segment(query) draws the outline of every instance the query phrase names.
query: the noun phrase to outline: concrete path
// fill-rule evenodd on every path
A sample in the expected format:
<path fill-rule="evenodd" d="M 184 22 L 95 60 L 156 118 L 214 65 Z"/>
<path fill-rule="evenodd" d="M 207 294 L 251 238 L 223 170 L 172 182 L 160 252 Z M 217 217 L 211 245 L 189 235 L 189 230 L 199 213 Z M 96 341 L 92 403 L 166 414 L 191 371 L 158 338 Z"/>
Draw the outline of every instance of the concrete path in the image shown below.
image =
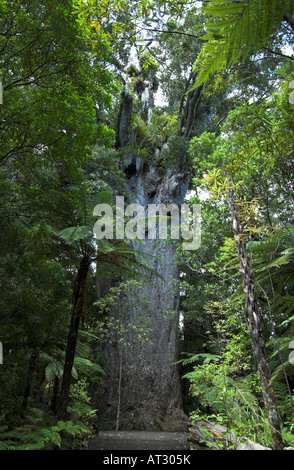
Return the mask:
<path fill-rule="evenodd" d="M 130 431 L 100 431 L 98 436 L 90 439 L 88 446 L 88 450 L 189 450 L 189 445 L 188 441 L 189 433 L 185 432 L 176 432 Z"/>

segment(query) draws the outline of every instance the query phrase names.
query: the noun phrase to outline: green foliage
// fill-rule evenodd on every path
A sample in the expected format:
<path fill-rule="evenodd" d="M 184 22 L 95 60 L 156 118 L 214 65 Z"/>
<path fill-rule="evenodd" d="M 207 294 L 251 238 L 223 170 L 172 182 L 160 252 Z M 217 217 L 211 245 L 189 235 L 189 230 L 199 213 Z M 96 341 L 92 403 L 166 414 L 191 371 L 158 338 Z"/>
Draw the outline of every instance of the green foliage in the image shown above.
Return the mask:
<path fill-rule="evenodd" d="M 73 1 L 63 1 L 54 6 L 49 2 L 30 2 L 25 4 L 16 0 L 1 3 L 0 39 L 1 43 L 1 77 L 4 99 L 1 109 L 0 133 L 1 139 L 0 163 L 1 260 L 0 265 L 1 289 L 5 293 L 1 300 L 1 341 L 4 346 L 4 364 L 0 367 L 1 395 L 0 413 L 4 415 L 11 432 L 16 429 L 26 408 L 35 405 L 47 411 L 57 397 L 55 383 L 62 377 L 69 321 L 72 308 L 73 283 L 80 255 L 93 237 L 93 211 L 98 191 L 115 188 L 119 190 L 124 184 L 116 151 L 106 148 L 113 145 L 115 132 L 105 120 L 110 114 L 119 89 L 115 76 L 106 65 L 110 55 L 109 45 L 103 40 L 96 44 L 94 56 L 84 32 L 73 13 Z M 96 375 L 98 382 L 103 372 L 99 363 L 94 361 L 85 339 L 81 334 L 77 347 L 77 355 L 73 371 L 74 380 Z M 46 445 L 46 438 L 58 441 L 61 429 L 43 432 L 30 443 L 34 446 L 38 439 Z M 95 280 L 91 270 L 88 279 L 89 291 L 94 290 Z M 103 265 L 110 251 L 105 243 Z"/>
<path fill-rule="evenodd" d="M 94 419 L 96 415 L 96 410 L 92 408 L 91 403 L 91 398 L 89 395 L 89 383 L 84 379 L 80 379 L 75 383 L 71 386 L 70 395 L 69 411 L 71 415 L 74 419 L 87 424 L 90 428 L 92 423 L 92 419 Z"/>
<path fill-rule="evenodd" d="M 62 2 L 56 9 L 52 5 L 40 4 L 34 1 L 24 5 L 17 0 L 1 4 L 1 31 L 2 45 L 1 64 L 4 99 L 5 105 L 1 107 L 2 119 L 0 128 L 1 142 L 1 150 L 0 161 L 4 162 L 13 158 L 17 161 L 30 157 L 31 164 L 40 158 L 48 165 L 49 161 L 67 165 L 67 158 L 70 153 L 70 160 L 81 163 L 89 153 L 89 145 L 98 140 L 106 128 L 95 122 L 95 105 L 108 107 L 112 100 L 114 76 L 101 66 L 100 58 L 107 54 L 107 47 L 101 44 L 100 50 L 97 54 L 94 67 L 83 42 L 83 33 L 79 28 L 72 11 L 72 2 Z"/>
<path fill-rule="evenodd" d="M 62 230 L 59 234 L 60 237 L 67 243 L 71 245 L 72 244 L 77 241 L 84 240 L 88 240 L 86 239 L 92 238 L 92 233 L 90 230 L 89 226 L 78 226 L 76 227 L 69 227 L 65 229 Z"/>
<path fill-rule="evenodd" d="M 114 287 L 111 287 L 106 295 L 100 299 L 94 302 L 94 306 L 100 312 L 101 320 L 97 321 L 95 325 L 95 331 L 100 340 L 107 340 L 115 343 L 117 342 L 124 347 L 129 347 L 131 346 L 127 338 L 130 333 L 136 335 L 139 341 L 143 342 L 150 342 L 148 337 L 150 326 L 150 321 L 144 317 L 144 306 L 148 303 L 147 299 L 141 299 L 141 306 L 139 303 L 139 297 L 140 289 L 142 285 L 140 281 L 134 280 L 130 280 L 121 283 Z M 123 293 L 132 291 L 134 299 L 131 304 L 129 299 L 127 307 L 133 306 L 133 308 L 142 309 L 142 313 L 137 313 L 137 322 L 124 323 L 124 310 L 126 307 L 126 301 Z"/>
<path fill-rule="evenodd" d="M 256 273 L 256 278 L 258 282 L 265 290 L 271 301 L 271 307 L 276 314 L 281 316 L 281 318 L 290 316 L 293 312 L 293 269 L 294 263 L 292 249 L 294 231 L 293 226 L 289 226 L 285 229 L 281 228 L 277 230 L 269 237 L 259 241 L 253 241 L 248 245 L 254 261 L 254 266 Z"/>
<path fill-rule="evenodd" d="M 184 169 L 185 166 L 188 170 L 191 164 L 188 153 L 189 143 L 188 139 L 175 135 L 173 135 L 168 138 L 167 143 L 167 147 L 162 150 L 160 157 L 161 161 L 160 163 L 163 168 L 167 168 L 178 163 L 179 155 L 181 156 L 181 162 Z"/>
<path fill-rule="evenodd" d="M 139 18 L 146 27 L 157 25 L 159 18 L 163 15 L 180 16 L 185 10 L 185 3 L 172 0 L 163 1 L 158 5 L 151 0 L 144 0 L 127 2 L 124 0 L 115 1 L 111 0 L 101 3 L 96 0 L 75 0 L 74 5 L 76 11 L 78 23 L 83 30 L 90 44 L 92 44 L 94 50 L 97 43 L 102 40 L 112 44 L 118 49 L 121 40 L 128 46 L 135 45 L 141 39 L 140 28 L 137 27 Z"/>
<path fill-rule="evenodd" d="M 205 174 L 212 175 L 216 193 L 223 196 L 223 170 L 231 176 L 239 197 L 240 216 L 244 225 L 264 321 L 262 327 L 266 337 L 278 407 L 289 441 L 294 438 L 291 399 L 284 372 L 293 391 L 293 372 L 288 360 L 288 343 L 293 337 L 293 108 L 289 101 L 289 81 L 293 79 L 291 65 L 281 49 L 288 41 L 279 25 L 283 16 L 291 14 L 292 1 L 251 0 L 242 3 L 215 0 L 199 12 L 194 2 L 106 1 L 87 0 L 37 1 L 4 0 L 0 7 L 1 81 L 3 85 L 0 126 L 0 221 L 1 342 L 4 348 L 4 363 L 0 366 L 1 404 L 0 448 L 4 450 L 62 449 L 81 448 L 88 437 L 96 412 L 91 405 L 91 395 L 103 379 L 102 356 L 97 350 L 102 341 L 113 341 L 126 348 L 130 346 L 128 334 L 147 342 L 150 325 L 144 317 L 144 302 L 138 303 L 139 279 L 149 272 L 144 252 L 134 252 L 126 242 L 101 240 L 96 247 L 93 238 L 93 207 L 100 202 L 113 202 L 115 195 L 128 195 L 127 183 L 121 167 L 121 153 L 114 148 L 117 107 L 130 51 L 143 30 L 142 42 L 138 45 L 140 69 L 132 65 L 127 72 L 134 90 L 142 91 L 143 80 L 152 79 L 155 92 L 159 83 L 169 105 L 154 110 L 149 125 L 140 104 L 136 102 L 130 130 L 136 137 L 136 144 L 126 149 L 164 172 L 179 165 L 193 173 L 192 188 L 197 194 L 189 201 L 199 203 L 199 184 Z M 251 353 L 248 329 L 243 319 L 237 263 L 226 200 L 202 200 L 202 245 L 197 252 L 177 252 L 182 276 L 180 282 L 184 342 L 180 344 L 185 359 L 179 361 L 196 413 L 208 413 L 238 433 L 268 444 L 268 430 Z M 87 279 L 88 300 L 78 337 L 70 391 L 69 420 L 56 422 L 52 415 L 64 367 L 66 341 L 72 309 L 72 293 L 78 265 L 86 253 L 92 260 Z M 181 126 L 186 117 L 192 85 L 201 83 L 218 71 L 205 85 L 192 127 L 192 142 L 182 137 Z M 134 292 L 133 308 L 140 309 L 137 323 L 123 324 L 124 309 L 123 294 Z M 95 290 L 97 279 L 116 279 L 126 279 L 97 301 Z M 274 326 L 279 334 L 278 341 L 273 340 Z M 201 51 L 204 28 L 208 31 Z M 205 11 L 216 19 L 209 23 Z M 203 189 L 211 187 L 206 177 Z M 264 45 L 269 47 L 257 55 Z M 222 69 L 230 67 L 230 75 Z"/>
<path fill-rule="evenodd" d="M 177 131 L 178 125 L 178 120 L 177 116 L 164 113 L 154 113 L 152 117 L 151 124 L 149 128 L 150 134 L 154 140 L 154 146 L 160 148 L 167 142 L 170 137 L 174 135 Z"/>
<path fill-rule="evenodd" d="M 196 398 L 199 406 L 198 411 L 194 411 L 191 415 L 192 422 L 197 422 L 200 416 L 205 417 L 209 420 L 215 420 L 228 427 L 228 434 L 233 433 L 237 436 L 243 437 L 247 437 L 266 446 L 270 446 L 270 433 L 266 417 L 264 411 L 259 405 L 259 399 L 260 389 L 258 383 L 258 377 L 254 374 L 248 374 L 244 377 L 234 378 L 230 375 L 228 367 L 220 359 L 216 361 L 194 367 L 194 370 L 185 376 L 189 379 L 192 396 Z M 210 410 L 206 414 L 203 410 Z"/>
<path fill-rule="evenodd" d="M 199 365 L 194 366 L 192 371 L 187 373 L 184 377 L 189 379 L 191 386 L 191 393 L 199 402 L 200 408 L 210 407 L 213 412 L 227 413 L 228 419 L 234 419 L 242 413 L 242 407 L 247 399 L 247 405 L 253 408 L 257 398 L 252 393 L 256 390 L 252 378 L 246 375 L 250 369 L 251 357 L 247 326 L 243 322 L 238 310 L 232 309 L 232 304 L 225 302 L 211 302 L 206 305 L 206 313 L 213 319 L 210 335 L 210 350 L 215 349 L 219 354 L 203 353 L 192 355 L 183 361 L 183 363 L 198 362 Z"/>
<path fill-rule="evenodd" d="M 293 190 L 291 185 L 293 141 L 292 130 L 293 110 L 288 102 L 288 92 L 284 84 L 265 101 L 242 105 L 231 111 L 221 128 L 221 134 L 205 133 L 192 139 L 190 149 L 195 165 L 195 188 L 202 182 L 207 192 L 215 197 L 210 203 L 219 207 L 226 206 L 227 191 L 233 187 L 237 196 L 238 216 L 243 228 L 241 236 L 246 242 L 254 277 L 255 293 L 263 319 L 262 332 L 267 341 L 267 349 L 270 355 L 269 363 L 272 373 L 271 383 L 275 388 L 278 410 L 285 427 L 283 431 L 291 443 L 288 430 L 292 424 L 293 407 L 292 403 L 293 375 L 288 359 L 289 351 L 288 346 L 292 336 L 289 331 L 293 311 L 293 252 L 293 217 L 292 204 Z M 239 263 L 236 255 L 234 239 L 225 236 L 221 241 L 222 247 L 217 250 L 209 263 L 189 262 L 193 269 L 200 264 L 207 278 L 207 271 L 220 280 L 214 284 L 218 287 L 210 286 L 210 297 L 214 288 L 214 299 L 203 308 L 217 319 L 217 326 L 210 324 L 210 333 L 214 333 L 214 343 L 204 342 L 207 353 L 191 355 L 191 359 L 207 358 L 185 376 L 192 382 L 191 393 L 195 400 L 194 407 L 199 407 L 197 413 L 210 411 L 221 415 L 234 431 L 270 447 L 270 436 L 265 411 L 260 405 L 260 387 L 243 388 L 239 385 L 250 381 L 252 366 L 248 327 L 241 321 L 242 328 L 234 329 L 228 309 L 221 308 L 224 291 L 230 301 L 240 306 L 239 319 L 243 318 L 242 309 L 243 287 L 239 281 Z M 209 360 L 217 351 L 218 355 L 213 362 Z M 215 221 L 215 228 L 221 226 L 220 222 Z M 205 221 L 209 216 L 204 212 Z M 227 312 L 223 321 L 222 314 Z"/>
<path fill-rule="evenodd" d="M 84 424 L 71 421 L 58 421 L 55 425 L 45 421 L 44 422 L 30 423 L 26 423 L 19 427 L 11 430 L 5 425 L 0 427 L 0 446 L 1 450 L 55 450 L 58 448 L 66 448 L 66 443 L 70 443 L 73 439 L 80 440 L 90 435 L 90 431 Z"/>
<path fill-rule="evenodd" d="M 218 0 L 213 0 L 210 4 L 202 9 L 213 17 L 211 22 L 206 24 L 208 31 L 207 35 L 202 38 L 206 42 L 194 66 L 195 69 L 200 69 L 194 86 L 199 86 L 209 78 L 212 73 L 229 67 L 240 59 L 245 60 L 249 54 L 256 54 L 267 43 L 269 38 L 280 24 L 285 14 L 290 18 L 293 11 L 293 4 L 292 0 L 249 0 L 245 2 Z"/>

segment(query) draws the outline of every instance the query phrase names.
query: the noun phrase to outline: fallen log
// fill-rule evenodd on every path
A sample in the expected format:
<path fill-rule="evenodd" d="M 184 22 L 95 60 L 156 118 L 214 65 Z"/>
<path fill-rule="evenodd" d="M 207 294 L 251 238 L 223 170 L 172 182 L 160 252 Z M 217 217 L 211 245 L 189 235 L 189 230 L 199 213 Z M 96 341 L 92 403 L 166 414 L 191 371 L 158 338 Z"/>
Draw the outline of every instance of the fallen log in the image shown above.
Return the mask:
<path fill-rule="evenodd" d="M 190 432 L 189 442 L 194 450 L 207 450 L 211 449 L 220 450 L 273 450 L 263 446 L 245 437 L 238 437 L 231 433 L 229 434 L 226 427 L 216 423 L 213 423 L 204 419 L 200 419 L 197 423 L 190 423 L 189 433 Z"/>

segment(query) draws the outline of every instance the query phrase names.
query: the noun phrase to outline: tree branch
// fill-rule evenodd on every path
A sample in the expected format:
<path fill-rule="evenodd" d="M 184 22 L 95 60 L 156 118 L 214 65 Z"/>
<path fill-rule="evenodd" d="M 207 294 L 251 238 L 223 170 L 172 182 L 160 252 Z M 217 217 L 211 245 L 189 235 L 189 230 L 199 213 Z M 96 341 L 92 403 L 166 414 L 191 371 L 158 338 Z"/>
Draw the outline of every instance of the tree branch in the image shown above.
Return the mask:
<path fill-rule="evenodd" d="M 266 46 L 264 46 L 264 48 L 262 49 L 264 49 L 271 53 L 279 56 L 283 58 L 289 59 L 294 61 L 294 57 L 290 56 L 288 56 L 279 52 L 277 52 L 273 50 Z M 269 58 L 271 57 L 264 57 L 264 59 Z"/>
<path fill-rule="evenodd" d="M 201 36 L 197 36 L 190 33 L 188 33 L 177 31 L 155 29 L 141 28 L 147 31 L 156 32 L 171 34 L 177 34 L 190 37 L 197 39 L 201 38 L 199 37 Z"/>

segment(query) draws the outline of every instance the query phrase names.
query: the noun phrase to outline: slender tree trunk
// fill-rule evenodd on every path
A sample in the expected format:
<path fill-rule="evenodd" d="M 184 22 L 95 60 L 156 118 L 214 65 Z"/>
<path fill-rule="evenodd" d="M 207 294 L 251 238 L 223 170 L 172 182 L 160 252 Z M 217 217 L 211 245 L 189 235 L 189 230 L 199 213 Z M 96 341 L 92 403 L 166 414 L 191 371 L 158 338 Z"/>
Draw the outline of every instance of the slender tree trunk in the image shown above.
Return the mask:
<path fill-rule="evenodd" d="M 283 450 L 283 444 L 279 419 L 276 406 L 276 402 L 273 388 L 270 384 L 270 372 L 266 357 L 265 347 L 261 332 L 260 323 L 259 309 L 255 298 L 253 274 L 248 257 L 245 240 L 243 239 L 242 228 L 238 212 L 239 209 L 235 200 L 235 191 L 232 186 L 228 191 L 228 201 L 233 223 L 233 229 L 236 240 L 239 260 L 240 264 L 240 271 L 243 283 L 243 287 L 245 298 L 245 309 L 248 323 L 250 328 L 253 351 L 253 355 L 257 365 L 261 381 L 264 399 L 267 411 L 268 418 L 272 439 L 273 450 Z"/>
<path fill-rule="evenodd" d="M 22 403 L 22 407 L 25 411 L 27 409 L 29 396 L 30 395 L 31 385 L 33 380 L 34 374 L 36 368 L 38 356 L 38 350 L 34 349 L 31 355 L 29 362 L 25 388 Z"/>
<path fill-rule="evenodd" d="M 53 387 L 53 393 L 51 403 L 49 410 L 53 415 L 56 414 L 58 400 L 60 385 L 60 378 L 57 376 L 55 376 Z"/>
<path fill-rule="evenodd" d="M 68 336 L 64 368 L 61 387 L 57 409 L 57 419 L 64 419 L 67 409 L 73 367 L 76 349 L 78 334 L 80 320 L 84 313 L 85 309 L 85 303 L 86 281 L 90 263 L 90 259 L 88 255 L 84 255 L 81 261 L 76 280 L 76 283 L 74 291 L 74 300 L 73 311 Z"/>
<path fill-rule="evenodd" d="M 120 359 L 119 364 L 119 373 L 118 392 L 118 398 L 117 411 L 116 422 L 116 426 L 115 430 L 118 431 L 119 427 L 120 410 L 121 400 L 121 389 L 122 375 L 123 361 L 122 363 L 123 355 L 123 346 L 122 344 L 120 345 L 119 354 Z"/>
<path fill-rule="evenodd" d="M 187 100 L 186 109 L 186 116 L 184 120 L 185 129 L 183 133 L 184 138 L 185 137 L 189 137 L 193 126 L 194 121 L 196 117 L 198 108 L 201 98 L 203 89 L 203 85 L 201 85 L 193 90 L 193 91 L 189 93 Z"/>

